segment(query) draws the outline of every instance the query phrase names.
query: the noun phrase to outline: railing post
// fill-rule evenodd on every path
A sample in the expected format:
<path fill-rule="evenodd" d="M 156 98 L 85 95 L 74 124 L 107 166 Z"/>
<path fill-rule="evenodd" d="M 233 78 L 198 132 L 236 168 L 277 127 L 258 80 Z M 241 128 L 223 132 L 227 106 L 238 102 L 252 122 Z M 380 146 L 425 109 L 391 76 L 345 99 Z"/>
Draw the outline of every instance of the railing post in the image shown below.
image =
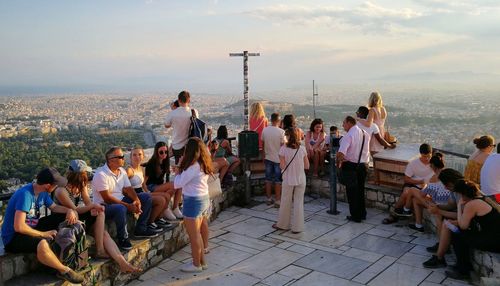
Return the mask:
<path fill-rule="evenodd" d="M 330 135 L 330 175 L 329 179 L 330 183 L 330 209 L 326 211 L 328 214 L 337 215 L 340 213 L 337 209 L 337 184 L 336 161 L 336 154 L 339 148 L 339 138 L 334 135 Z"/>

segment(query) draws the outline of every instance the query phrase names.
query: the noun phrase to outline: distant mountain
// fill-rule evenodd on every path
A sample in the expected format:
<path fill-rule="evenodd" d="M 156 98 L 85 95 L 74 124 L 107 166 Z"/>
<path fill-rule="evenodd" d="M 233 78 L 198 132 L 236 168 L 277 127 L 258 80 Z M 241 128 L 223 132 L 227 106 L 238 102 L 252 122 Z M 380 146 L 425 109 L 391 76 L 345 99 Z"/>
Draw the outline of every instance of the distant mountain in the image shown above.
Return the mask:
<path fill-rule="evenodd" d="M 443 81 L 462 82 L 466 81 L 481 82 L 498 81 L 500 75 L 496 74 L 488 73 L 478 73 L 470 71 L 460 71 L 456 72 L 444 73 L 429 72 L 387 75 L 372 79 L 379 81 Z"/>

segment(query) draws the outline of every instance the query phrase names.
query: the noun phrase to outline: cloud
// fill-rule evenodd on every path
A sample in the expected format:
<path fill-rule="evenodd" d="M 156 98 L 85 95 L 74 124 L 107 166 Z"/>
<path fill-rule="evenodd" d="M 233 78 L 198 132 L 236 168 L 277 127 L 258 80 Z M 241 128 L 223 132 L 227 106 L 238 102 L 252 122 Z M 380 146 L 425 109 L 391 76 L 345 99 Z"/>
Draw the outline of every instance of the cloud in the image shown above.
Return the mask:
<path fill-rule="evenodd" d="M 285 4 L 269 6 L 245 12 L 247 14 L 254 17 L 272 22 L 277 25 L 288 24 L 311 27 L 326 27 L 344 30 L 353 29 L 369 32 L 392 33 L 405 31 L 405 23 L 412 19 L 421 17 L 422 13 L 413 10 L 409 8 L 399 9 L 392 9 L 383 7 L 368 1 L 367 1 L 356 7 L 352 8 L 331 5 L 325 6 L 283 5 Z"/>
<path fill-rule="evenodd" d="M 463 0 L 459 1 L 437 0 L 414 0 L 412 1 L 426 8 L 432 13 L 462 14 L 467 14 L 476 16 L 493 11 L 496 11 L 500 9 L 500 1 L 494 0 Z"/>

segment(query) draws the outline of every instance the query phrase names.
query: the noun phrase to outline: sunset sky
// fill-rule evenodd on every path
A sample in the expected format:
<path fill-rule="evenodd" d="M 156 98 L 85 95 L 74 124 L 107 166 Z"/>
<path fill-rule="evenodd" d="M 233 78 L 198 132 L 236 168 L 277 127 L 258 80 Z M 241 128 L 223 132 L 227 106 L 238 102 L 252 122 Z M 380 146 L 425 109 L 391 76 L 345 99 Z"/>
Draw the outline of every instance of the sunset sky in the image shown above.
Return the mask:
<path fill-rule="evenodd" d="M 250 79 L 254 87 L 260 90 L 289 88 L 309 85 L 312 79 L 328 84 L 343 83 L 361 83 L 373 81 L 410 80 L 419 75 L 449 76 L 458 73 L 486 79 L 500 77 L 500 0 L 455 1 L 440 0 L 302 1 L 223 1 L 155 1 L 19 1 L 0 1 L 0 88 L 7 90 L 11 87 L 80 87 L 121 90 L 176 90 L 187 88 L 216 92 L 241 89 L 242 73 L 242 58 L 229 58 L 229 52 L 261 52 L 260 58 L 250 58 Z"/>

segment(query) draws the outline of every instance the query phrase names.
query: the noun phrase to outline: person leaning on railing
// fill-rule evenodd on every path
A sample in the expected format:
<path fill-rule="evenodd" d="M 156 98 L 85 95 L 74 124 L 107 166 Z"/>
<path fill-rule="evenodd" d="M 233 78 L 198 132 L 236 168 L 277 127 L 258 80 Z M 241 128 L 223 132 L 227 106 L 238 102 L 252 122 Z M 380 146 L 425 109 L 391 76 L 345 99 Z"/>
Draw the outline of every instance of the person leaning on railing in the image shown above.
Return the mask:
<path fill-rule="evenodd" d="M 468 159 L 467 164 L 465 168 L 464 175 L 465 179 L 472 181 L 477 184 L 480 184 L 480 175 L 481 169 L 485 161 L 488 157 L 493 151 L 495 146 L 494 141 L 496 140 L 490 135 L 486 135 L 474 139 L 473 142 L 477 149 Z"/>

